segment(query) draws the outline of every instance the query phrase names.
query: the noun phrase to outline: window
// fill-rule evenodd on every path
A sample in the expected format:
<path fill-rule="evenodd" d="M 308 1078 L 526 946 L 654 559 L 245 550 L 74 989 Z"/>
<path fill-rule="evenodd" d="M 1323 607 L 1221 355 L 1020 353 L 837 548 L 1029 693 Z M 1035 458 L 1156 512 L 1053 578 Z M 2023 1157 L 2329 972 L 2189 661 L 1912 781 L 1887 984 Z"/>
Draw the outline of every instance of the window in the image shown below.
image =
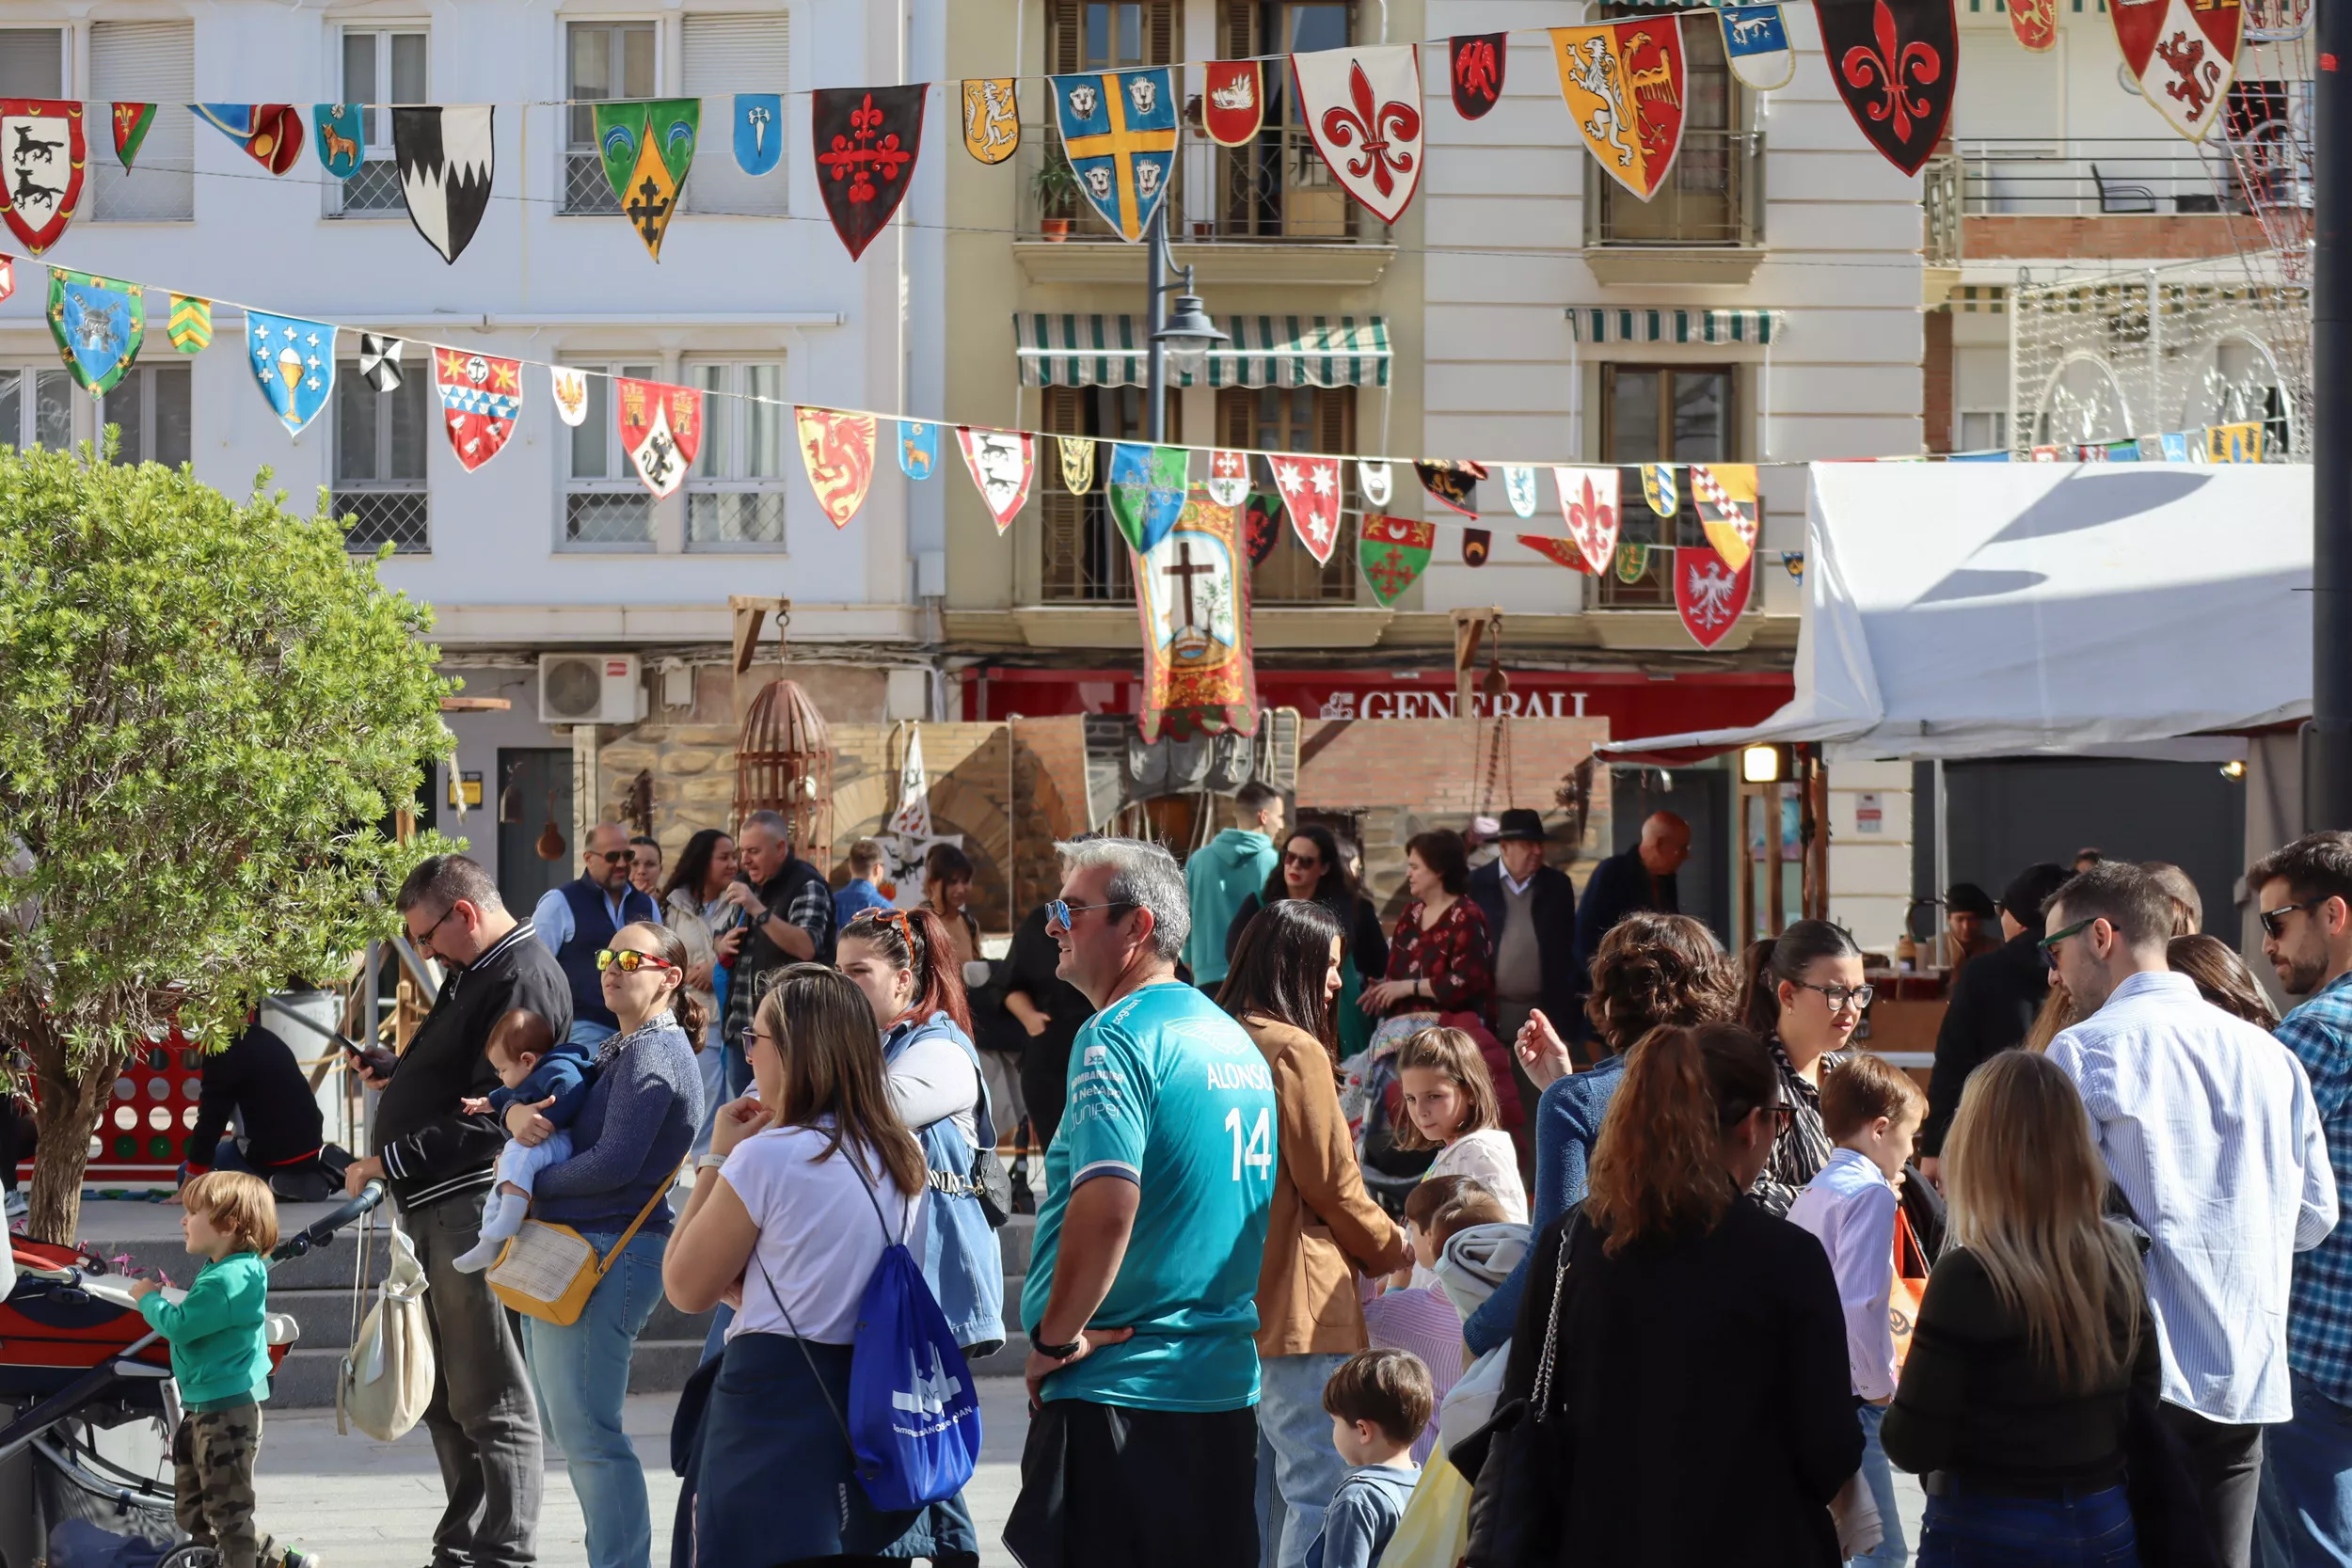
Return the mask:
<path fill-rule="evenodd" d="M 73 385 L 70 373 L 61 369 L 0 369 L 0 444 L 59 450 L 71 447 L 73 439 Z"/>
<path fill-rule="evenodd" d="M 1056 74 L 1170 65 L 1177 57 L 1178 10 L 1174 0 L 1047 0 L 1048 60 Z M 1040 213 L 1040 216 L 1073 219 L 1073 234 L 1104 239 L 1116 233 L 1086 200 L 1075 198 Z M 1185 231 L 1185 157 L 1180 154 L 1172 166 L 1165 198 L 1170 235 Z M 1039 159 L 1060 156 L 1059 136 L 1050 111 L 1045 118 L 1049 135 L 1039 139 Z M 1023 170 L 1038 167 L 1024 150 Z M 1180 100 L 1184 87 L 1180 71 L 1176 86 Z"/>
<path fill-rule="evenodd" d="M 1654 366 L 1606 364 L 1602 366 L 1602 460 L 1616 463 L 1737 461 L 1734 371 L 1728 366 Z M 1674 518 L 1661 518 L 1645 504 L 1639 469 L 1628 466 L 1620 476 L 1620 540 L 1631 545 L 1704 546 L 1708 543 L 1685 469 L 1677 471 L 1678 509 Z M 1645 570 L 1631 583 L 1606 568 L 1597 579 L 1600 608 L 1673 608 L 1670 553 L 1653 552 Z"/>
<path fill-rule="evenodd" d="M 334 482 L 331 506 L 336 515 L 354 517 L 346 541 L 352 549 L 371 551 L 388 541 L 403 553 L 429 550 L 426 446 L 434 422 L 425 366 L 416 365 L 392 392 L 377 392 L 352 360 L 340 362 L 334 392 Z"/>
<path fill-rule="evenodd" d="M 1746 131 L 1746 97 L 1728 70 L 1719 21 L 1710 10 L 1683 17 L 1681 39 L 1686 64 L 1684 124 L 1679 150 L 1666 181 L 1645 204 L 1593 166 L 1585 174 L 1596 243 L 1603 245 L 1720 246 L 1752 245 L 1759 242 L 1753 214 L 1754 170 L 1760 168 L 1760 140 Z M 1612 7 L 1611 16 L 1643 14 Z M 1654 23 L 1669 20 L 1648 13 Z"/>
<path fill-rule="evenodd" d="M 363 164 L 349 181 L 328 182 L 340 193 L 340 214 L 396 217 L 405 215 L 405 204 L 394 155 L 389 113 L 373 105 L 430 103 L 428 77 L 428 35 L 421 30 L 381 30 L 347 28 L 342 32 L 342 103 L 372 105 L 362 110 Z"/>
<path fill-rule="evenodd" d="M 186 363 L 135 366 L 102 401 L 98 423 L 118 427 L 119 440 L 116 461 L 124 464 L 153 462 L 176 468 L 192 455 L 191 373 Z"/>
<path fill-rule="evenodd" d="M 1963 411 L 1959 417 L 1958 445 L 1955 450 L 1963 451 L 1979 451 L 2003 450 L 2007 447 L 2006 431 L 2007 416 L 2005 411 Z"/>
<path fill-rule="evenodd" d="M 615 215 L 620 210 L 597 150 L 593 101 L 652 98 L 657 91 L 655 23 L 570 23 L 566 24 L 566 95 L 569 100 L 563 212 L 571 214 Z"/>
<path fill-rule="evenodd" d="M 85 172 L 89 190 L 88 219 L 100 222 L 190 221 L 194 216 L 194 120 L 183 106 L 195 99 L 193 23 L 182 21 L 100 21 L 91 24 L 89 37 L 90 104 L 86 110 L 86 133 L 91 153 Z M 106 105 L 111 102 L 144 102 L 160 105 L 131 170 L 124 170 L 112 151 L 112 135 Z"/>
<path fill-rule="evenodd" d="M 1133 581 L 1127 543 L 1109 511 L 1104 488 L 1111 454 L 1108 442 L 1147 440 L 1143 388 L 1132 387 L 1057 388 L 1043 391 L 1043 424 L 1053 434 L 1096 436 L 1095 484 L 1087 494 L 1073 494 L 1062 485 L 1057 454 L 1049 441 L 1040 443 L 1037 481 L 1042 529 L 1041 598 L 1048 602 L 1134 602 Z M 1165 441 L 1181 441 L 1179 395 L 1173 388 L 1168 389 Z"/>
<path fill-rule="evenodd" d="M 587 407 L 580 423 L 569 430 L 564 544 L 585 547 L 651 546 L 653 540 L 653 500 L 620 445 L 611 377 L 654 380 L 659 372 L 655 365 L 583 362 L 565 357 L 562 362 L 586 371 Z"/>
<path fill-rule="evenodd" d="M 1216 149 L 1218 166 L 1216 215 L 1219 238 L 1331 240 L 1356 237 L 1359 207 L 1334 180 L 1296 111 L 1289 72 L 1278 58 L 1268 61 L 1262 73 L 1265 101 L 1263 122 L 1255 142 L 1242 147 Z M 1353 41 L 1353 7 L 1344 0 L 1272 0 L 1268 3 L 1228 5 L 1223 14 L 1225 59 L 1345 48 Z M 1213 214 L 1199 211 L 1187 215 L 1206 219 Z"/>
<path fill-rule="evenodd" d="M 710 156 L 698 155 L 682 196 L 684 211 L 704 214 L 783 215 L 787 213 L 788 152 L 768 175 L 745 175 L 732 155 L 734 93 L 781 91 L 788 85 L 787 16 L 782 12 L 755 15 L 689 14 L 684 18 L 683 92 L 705 102 L 703 133 Z M 766 129 L 771 138 L 784 138 L 799 100 L 787 97 L 782 121 Z"/>
<path fill-rule="evenodd" d="M 64 59 L 62 30 L 53 28 L 0 28 L 0 98 L 58 99 L 63 97 Z"/>
<path fill-rule="evenodd" d="M 1227 446 L 1263 451 L 1346 452 L 1354 449 L 1355 388 L 1222 388 L 1216 397 L 1219 438 Z M 1252 601 L 1261 604 L 1355 602 L 1356 519 L 1360 504 L 1356 492 L 1356 464 L 1341 464 L 1343 514 L 1340 538 L 1328 561 L 1318 565 L 1285 518 L 1273 549 L 1252 571 Z"/>
<path fill-rule="evenodd" d="M 791 430 L 793 412 L 785 396 L 782 362 L 698 364 L 690 371 L 690 383 L 704 391 L 704 436 L 688 479 L 686 539 L 690 547 L 784 545 L 787 467 L 800 466 Z"/>

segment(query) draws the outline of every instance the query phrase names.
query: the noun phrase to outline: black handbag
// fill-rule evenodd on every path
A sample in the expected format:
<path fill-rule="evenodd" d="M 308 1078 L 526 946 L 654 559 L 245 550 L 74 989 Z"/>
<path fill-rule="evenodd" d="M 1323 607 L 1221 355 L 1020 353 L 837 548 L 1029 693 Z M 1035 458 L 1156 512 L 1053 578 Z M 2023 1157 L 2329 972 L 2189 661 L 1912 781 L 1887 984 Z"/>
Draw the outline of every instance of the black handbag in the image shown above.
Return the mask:
<path fill-rule="evenodd" d="M 1572 1248 L 1585 1221 L 1581 1206 L 1573 1211 L 1562 1234 L 1553 1290 L 1537 1353 L 1532 1391 L 1526 1398 L 1506 1400 L 1488 1422 L 1464 1439 L 1448 1457 L 1473 1484 L 1468 1513 L 1468 1543 L 1462 1568 L 1534 1568 L 1556 1556 L 1565 1532 L 1569 1465 L 1564 1421 L 1553 1419 L 1552 1398 L 1563 1299 L 1567 1289 Z"/>

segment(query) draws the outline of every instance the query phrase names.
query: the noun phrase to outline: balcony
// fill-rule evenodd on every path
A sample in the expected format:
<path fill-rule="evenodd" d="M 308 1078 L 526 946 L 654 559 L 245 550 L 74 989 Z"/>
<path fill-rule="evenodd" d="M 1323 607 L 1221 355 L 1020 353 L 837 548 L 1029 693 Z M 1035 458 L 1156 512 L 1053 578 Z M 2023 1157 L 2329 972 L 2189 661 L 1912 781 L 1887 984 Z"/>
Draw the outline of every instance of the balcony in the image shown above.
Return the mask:
<path fill-rule="evenodd" d="M 1761 133 L 1689 128 L 1667 182 L 1645 204 L 1594 167 L 1587 174 L 1585 260 L 1602 284 L 1741 284 L 1750 280 L 1762 259 L 1763 144 Z"/>
<path fill-rule="evenodd" d="M 2312 196 L 2309 162 L 2275 120 L 2239 136 L 2217 136 L 2202 145 L 2169 136 L 2092 139 L 1984 138 L 1962 141 L 1956 158 L 1957 194 L 1931 173 L 1926 194 L 1931 266 L 1977 260 L 2070 258 L 2185 260 L 2236 255 L 2243 238 L 2262 246 L 2261 229 L 2308 223 Z"/>

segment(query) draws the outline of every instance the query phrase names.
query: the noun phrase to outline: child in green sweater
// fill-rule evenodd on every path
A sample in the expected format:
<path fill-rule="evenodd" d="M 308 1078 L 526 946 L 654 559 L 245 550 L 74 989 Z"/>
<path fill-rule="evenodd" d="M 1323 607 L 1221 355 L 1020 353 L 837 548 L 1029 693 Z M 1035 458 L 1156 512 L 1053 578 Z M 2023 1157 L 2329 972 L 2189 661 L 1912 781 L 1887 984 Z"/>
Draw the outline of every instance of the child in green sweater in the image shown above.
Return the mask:
<path fill-rule="evenodd" d="M 222 1568 L 261 1568 L 262 1544 L 254 1528 L 254 1472 L 271 1370 L 265 1338 L 266 1253 L 278 1243 L 278 1224 L 273 1196 L 264 1181 L 248 1174 L 216 1170 L 192 1179 L 182 1191 L 182 1226 L 188 1250 L 208 1259 L 180 1302 L 168 1302 L 154 1280 L 141 1280 L 132 1287 L 146 1323 L 167 1339 L 185 1416 L 173 1442 L 177 1522 L 197 1543 L 215 1547 Z"/>

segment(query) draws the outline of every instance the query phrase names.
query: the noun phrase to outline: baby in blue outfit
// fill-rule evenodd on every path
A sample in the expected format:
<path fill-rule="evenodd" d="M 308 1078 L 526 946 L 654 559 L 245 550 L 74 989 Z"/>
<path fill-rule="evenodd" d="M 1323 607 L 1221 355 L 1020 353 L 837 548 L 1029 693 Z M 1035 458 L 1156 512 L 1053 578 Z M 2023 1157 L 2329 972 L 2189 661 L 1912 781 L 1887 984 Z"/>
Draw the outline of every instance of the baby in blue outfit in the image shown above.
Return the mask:
<path fill-rule="evenodd" d="M 461 1273 L 489 1269 L 528 1213 L 536 1173 L 571 1158 L 574 1148 L 567 1130 L 585 1102 L 596 1068 L 583 1047 L 556 1039 L 547 1022 L 529 1010 L 516 1009 L 503 1016 L 492 1031 L 485 1050 L 503 1086 L 484 1099 L 466 1098 L 460 1104 L 469 1115 L 489 1114 L 503 1123 L 510 1105 L 534 1106 L 558 1131 L 538 1145 L 524 1145 L 511 1136 L 496 1164 L 497 1183 L 485 1202 L 478 1244 L 452 1261 Z"/>

